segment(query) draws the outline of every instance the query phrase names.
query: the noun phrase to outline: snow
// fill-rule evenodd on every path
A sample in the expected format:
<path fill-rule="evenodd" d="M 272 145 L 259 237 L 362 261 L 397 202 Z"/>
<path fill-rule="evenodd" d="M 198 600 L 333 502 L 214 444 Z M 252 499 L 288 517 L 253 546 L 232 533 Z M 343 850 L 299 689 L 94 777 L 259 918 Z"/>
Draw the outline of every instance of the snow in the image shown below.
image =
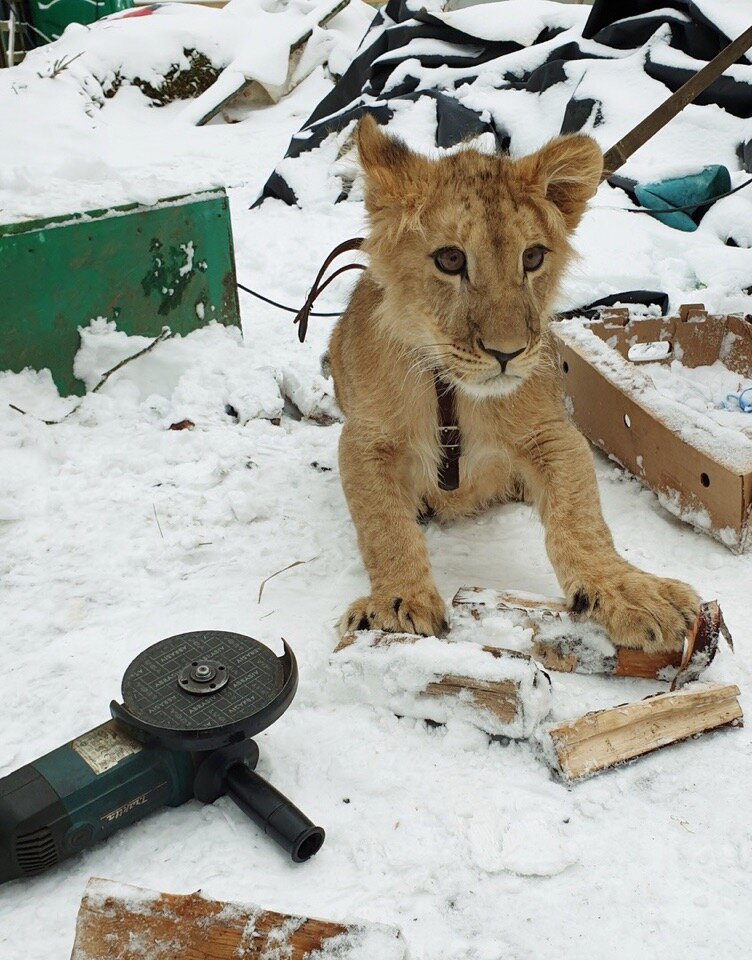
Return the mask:
<path fill-rule="evenodd" d="M 637 343 L 633 344 L 629 347 L 627 359 L 632 362 L 637 362 L 644 363 L 649 361 L 662 360 L 666 359 L 671 349 L 671 344 L 667 341 L 663 342 L 645 343 Z"/>
<path fill-rule="evenodd" d="M 731 41 L 750 27 L 748 0 L 725 0 L 721 3 L 716 0 L 694 0 L 695 5 L 700 11 L 720 28 Z"/>
<path fill-rule="evenodd" d="M 322 388 L 320 361 L 332 322 L 313 318 L 306 345 L 299 345 L 289 316 L 241 294 L 244 335 L 216 326 L 167 341 L 123 369 L 57 427 L 39 421 L 60 418 L 77 402 L 59 398 L 47 373 L 0 374 L 0 609 L 6 665 L 0 681 L 0 776 L 105 721 L 127 664 L 146 646 L 175 633 L 208 627 L 246 632 L 278 650 L 281 635 L 293 646 L 302 672 L 299 692 L 287 714 L 259 737 L 261 772 L 328 832 L 322 851 L 305 865 L 292 865 L 228 800 L 164 810 L 37 879 L 0 890 L 0 954 L 4 960 L 68 960 L 79 898 L 92 874 L 167 892 L 203 891 L 207 896 L 336 920 L 356 916 L 401 927 L 414 960 L 537 960 L 543 955 L 575 960 L 666 958 L 736 960 L 750 951 L 749 864 L 752 857 L 752 754 L 749 730 L 724 731 L 665 750 L 570 789 L 556 782 L 526 741 L 499 742 L 458 720 L 436 728 L 370 704 L 332 698 L 334 621 L 368 587 L 336 471 L 339 427 L 295 418 L 287 393 L 299 410 L 333 409 Z M 140 91 L 125 86 L 90 114 L 73 70 L 43 81 L 30 69 L 0 72 L 0 124 L 8 131 L 0 174 L 1 221 L 230 186 L 239 280 L 285 303 L 300 304 L 326 251 L 364 228 L 360 203 L 332 205 L 338 179 L 327 167 L 338 151 L 326 144 L 307 170 L 322 183 L 302 210 L 274 202 L 248 209 L 292 135 L 332 83 L 321 66 L 275 106 L 249 108 L 240 121 L 197 128 L 181 121 L 182 103 L 154 110 Z M 711 312 L 751 311 L 752 252 L 724 246 L 723 220 L 706 217 L 696 234 L 681 234 L 650 218 L 609 209 L 625 202 L 603 185 L 576 238 L 582 258 L 568 275 L 562 306 L 576 306 L 621 289 L 666 289 L 672 305 L 702 299 Z M 635 480 L 597 454 L 599 492 L 617 547 L 629 560 L 655 573 L 687 579 L 707 598 L 718 597 L 738 646 L 736 656 L 722 649 L 705 677 L 738 684 L 749 712 L 752 660 L 745 638 L 751 615 L 752 554 L 740 556 L 676 520 Z M 554 596 L 559 590 L 546 557 L 541 526 L 528 506 L 514 503 L 444 527 L 425 528 L 437 582 L 447 601 L 463 582 Z M 623 172 L 655 179 L 715 158 L 737 170 L 734 151 L 750 124 L 714 108 L 689 108 Z M 656 693 L 654 682 L 552 673 L 552 721 Z M 500 91 L 494 110 L 531 149 L 545 140 L 548 97 Z M 78 361 L 91 383 L 115 359 L 142 346 L 93 317 Z M 624 108 L 602 134 L 606 146 L 666 94 L 654 80 L 630 90 L 627 66 L 614 95 Z M 345 303 L 352 279 L 346 278 L 326 291 L 321 310 Z M 259 583 L 296 560 L 308 561 L 268 581 L 259 603 Z M 507 4 L 478 7 L 491 25 Z M 405 117 L 403 131 L 425 148 L 423 123 L 412 133 Z M 353 14 L 347 39 L 352 50 L 362 17 Z M 196 424 L 189 430 L 166 429 L 186 417 Z M 732 216 L 745 193 L 723 201 Z"/>
<path fill-rule="evenodd" d="M 296 87 L 273 114 L 253 104 L 246 122 L 227 124 L 217 120 L 204 129 L 194 125 L 204 110 L 195 111 L 195 101 L 177 102 L 155 109 L 140 88 L 129 85 L 136 77 L 157 87 L 172 64 L 187 64 L 185 49 L 199 50 L 216 69 L 229 68 L 229 75 L 219 75 L 219 93 L 224 92 L 241 73 L 253 75 L 242 58 L 259 44 L 252 19 L 259 13 L 255 0 L 234 0 L 220 11 L 195 4 L 163 4 L 150 17 L 108 17 L 91 28 L 72 23 L 57 43 L 36 49 L 14 70 L 0 70 L 0 98 L 3 128 L 14 134 L 4 142 L 0 179 L 0 224 L 133 202 L 155 204 L 159 199 L 211 187 L 252 182 L 259 188 L 286 147 L 289 137 L 332 86 L 322 67 L 325 62 L 348 62 L 375 12 L 360 0 L 354 0 L 315 36 L 303 73 L 298 63 Z M 264 14 L 285 21 L 270 34 L 276 39 L 276 75 L 288 76 L 288 41 L 297 28 L 306 31 L 312 0 L 294 0 L 295 10 Z M 112 97 L 118 78 L 124 82 Z"/>
<path fill-rule="evenodd" d="M 323 948 L 310 954 L 310 960 L 372 960 L 377 957 L 381 960 L 406 960 L 404 941 L 399 940 L 387 927 L 380 927 L 365 927 L 344 933 L 328 941 Z M 285 960 L 286 953 L 280 953 L 279 960 Z M 270 956 L 268 960 L 276 960 L 276 957 Z"/>
<path fill-rule="evenodd" d="M 742 474 L 752 471 L 752 417 L 740 410 L 730 397 L 752 387 L 752 379 L 729 370 L 721 360 L 693 368 L 685 367 L 678 353 L 669 363 L 643 362 L 635 363 L 622 357 L 618 351 L 594 333 L 588 323 L 575 317 L 557 323 L 557 333 L 567 342 L 574 345 L 602 375 L 684 440 L 729 469 Z"/>
<path fill-rule="evenodd" d="M 479 639 L 485 642 L 485 631 L 465 630 L 466 640 L 459 624 L 453 631 L 449 642 L 432 637 L 375 644 L 373 635 L 368 632 L 358 633 L 354 642 L 331 656 L 331 667 L 338 680 L 332 687 L 332 698 L 355 703 L 366 703 L 387 709 L 394 714 L 441 723 L 470 723 L 491 735 L 518 738 L 528 738 L 548 713 L 550 706 L 550 686 L 546 677 L 529 658 L 506 655 L 496 657 L 481 649 Z M 425 694 L 426 688 L 448 676 L 465 677 L 488 683 L 513 682 L 517 690 L 518 708 L 512 721 L 505 721 L 476 703 L 470 695 L 456 696 Z"/>
<path fill-rule="evenodd" d="M 549 0 L 506 0 L 502 16 L 490 15 L 487 7 L 483 4 L 447 12 L 435 11 L 432 15 L 454 29 L 467 31 L 470 35 L 491 41 L 511 41 L 526 46 L 531 45 L 548 25 L 564 30 L 577 27 L 581 30 L 590 11 L 586 8 L 554 3 Z"/>

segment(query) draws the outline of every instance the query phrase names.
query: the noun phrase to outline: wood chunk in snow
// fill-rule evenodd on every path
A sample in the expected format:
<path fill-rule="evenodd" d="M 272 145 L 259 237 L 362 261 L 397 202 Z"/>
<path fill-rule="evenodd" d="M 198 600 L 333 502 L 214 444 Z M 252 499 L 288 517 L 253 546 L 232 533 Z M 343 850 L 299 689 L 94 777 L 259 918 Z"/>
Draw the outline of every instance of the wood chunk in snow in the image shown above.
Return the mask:
<path fill-rule="evenodd" d="M 551 726 L 541 736 L 541 743 L 554 770 L 567 782 L 580 780 L 645 754 L 720 727 L 743 725 L 743 715 L 738 699 L 740 691 L 736 685 L 697 683 L 677 692 L 659 694 L 640 701 L 590 713 L 579 718 Z"/>
<path fill-rule="evenodd" d="M 719 606 L 715 600 L 703 604 L 697 622 L 687 638 L 684 652 L 648 652 L 615 646 L 603 628 L 591 621 L 575 620 L 562 600 L 541 598 L 474 587 L 462 587 L 453 598 L 453 608 L 467 613 L 479 621 L 490 615 L 508 618 L 511 626 L 521 626 L 533 631 L 528 653 L 546 669 L 562 672 L 610 675 L 672 681 L 672 686 L 680 686 L 698 678 L 715 658 L 721 633 L 732 644 Z"/>
<path fill-rule="evenodd" d="M 200 893 L 177 895 L 157 892 L 92 877 L 88 883 L 79 911 L 71 960 L 228 960 L 270 960 L 277 957 L 287 960 L 389 960 L 407 960 L 407 948 L 400 931 L 394 927 L 367 922 L 340 923 L 276 913 L 253 905 L 226 903 L 205 898 Z"/>
<path fill-rule="evenodd" d="M 547 714 L 550 706 L 550 682 L 546 674 L 525 654 L 467 642 L 376 631 L 363 631 L 346 635 L 336 648 L 331 663 L 339 672 L 344 685 L 359 701 L 389 708 L 394 714 L 443 723 L 454 718 L 470 723 L 491 735 L 526 738 Z"/>

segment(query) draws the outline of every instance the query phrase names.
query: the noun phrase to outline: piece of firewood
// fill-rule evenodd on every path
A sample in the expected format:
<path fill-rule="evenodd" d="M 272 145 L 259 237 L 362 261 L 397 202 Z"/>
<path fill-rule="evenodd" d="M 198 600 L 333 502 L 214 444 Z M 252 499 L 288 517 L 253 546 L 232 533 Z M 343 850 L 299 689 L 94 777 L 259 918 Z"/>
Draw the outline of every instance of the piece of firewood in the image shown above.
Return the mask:
<path fill-rule="evenodd" d="M 339 643 L 330 661 L 345 687 L 358 701 L 388 708 L 395 714 L 442 723 L 455 718 L 471 723 L 491 735 L 519 738 L 528 737 L 539 721 L 548 714 L 550 703 L 550 680 L 529 656 L 517 652 L 482 646 L 475 643 L 376 631 L 363 631 L 346 635 Z"/>
<path fill-rule="evenodd" d="M 532 638 L 527 652 L 546 668 L 554 671 L 612 675 L 672 681 L 672 689 L 698 678 L 715 657 L 721 633 L 733 646 L 718 603 L 713 601 L 703 604 L 697 622 L 687 638 L 683 652 L 650 652 L 615 646 L 604 629 L 594 622 L 575 620 L 563 600 L 539 598 L 475 587 L 462 587 L 453 598 L 453 607 L 460 612 L 466 611 L 479 622 L 489 616 L 502 617 L 512 625 L 532 630 Z"/>
<path fill-rule="evenodd" d="M 738 700 L 739 690 L 737 686 L 714 683 L 695 683 L 676 692 L 658 694 L 643 700 L 587 714 L 579 718 L 550 726 L 539 735 L 539 741 L 555 772 L 567 782 L 580 780 L 666 746 L 720 727 L 743 725 L 743 714 Z"/>
<path fill-rule="evenodd" d="M 340 923 L 278 913 L 255 906 L 209 900 L 200 894 L 178 895 L 156 892 L 93 877 L 88 883 L 78 914 L 75 940 L 71 960 L 271 960 L 278 957 L 288 960 L 345 960 L 367 956 L 384 960 L 407 960 L 407 947 L 400 931 L 396 927 L 366 922 Z"/>

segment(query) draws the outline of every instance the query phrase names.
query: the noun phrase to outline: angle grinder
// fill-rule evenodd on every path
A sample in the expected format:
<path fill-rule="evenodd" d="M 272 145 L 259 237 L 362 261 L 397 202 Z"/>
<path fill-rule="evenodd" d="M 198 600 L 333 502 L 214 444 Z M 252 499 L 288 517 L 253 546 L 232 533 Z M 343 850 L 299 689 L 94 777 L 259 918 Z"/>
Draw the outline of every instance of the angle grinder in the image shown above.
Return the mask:
<path fill-rule="evenodd" d="M 325 832 L 255 772 L 260 750 L 251 738 L 277 720 L 288 707 L 297 691 L 298 671 L 294 654 L 285 641 L 281 658 L 255 639 L 229 632 L 201 631 L 176 635 L 147 648 L 129 665 L 122 680 L 122 703 L 111 701 L 111 720 L 0 779 L 0 882 L 39 874 L 163 806 L 178 806 L 193 798 L 210 804 L 225 793 L 296 861 L 304 862 L 317 853 L 324 841 Z"/>

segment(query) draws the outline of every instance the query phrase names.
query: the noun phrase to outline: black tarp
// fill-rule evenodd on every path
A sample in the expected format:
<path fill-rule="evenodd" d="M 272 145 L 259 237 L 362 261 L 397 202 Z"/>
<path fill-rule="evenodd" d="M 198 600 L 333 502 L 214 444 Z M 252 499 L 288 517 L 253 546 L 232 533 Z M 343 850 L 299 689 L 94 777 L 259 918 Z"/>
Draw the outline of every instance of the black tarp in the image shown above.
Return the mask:
<path fill-rule="evenodd" d="M 431 96 L 437 107 L 436 146 L 448 147 L 483 132 L 493 133 L 499 150 L 510 150 L 511 135 L 498 118 L 490 121 L 487 111 L 474 111 L 456 98 L 456 90 L 476 81 L 480 69 L 492 64 L 499 76 L 494 89 L 524 90 L 540 94 L 568 80 L 565 66 L 579 60 L 620 60 L 628 50 L 639 50 L 660 31 L 670 31 L 669 46 L 698 61 L 708 61 L 731 41 L 691 0 L 596 0 L 579 39 L 571 40 L 572 31 L 552 24 L 544 27 L 532 43 L 525 46 L 513 40 L 489 41 L 452 27 L 425 9 L 410 9 L 404 0 L 391 0 L 375 19 L 349 69 L 314 111 L 290 144 L 286 156 L 294 159 L 322 144 L 331 133 L 341 131 L 368 110 L 383 124 L 391 120 L 397 103 Z M 715 104 L 737 117 L 752 117 L 752 86 L 723 75 L 698 98 L 697 104 Z M 560 117 L 551 119 L 560 132 L 575 132 L 588 125 L 595 128 L 603 121 L 605 105 L 593 97 L 577 97 L 576 89 L 564 104 Z M 690 77 L 694 70 L 656 61 L 648 50 L 644 58 L 644 73 L 666 85 L 667 96 Z M 284 174 L 276 171 L 265 184 L 260 200 L 273 196 L 291 205 L 298 200 Z M 540 48 L 540 62 L 520 72 L 505 65 L 505 59 L 519 50 Z M 451 78 L 436 86 L 426 86 L 424 71 L 450 66 Z M 570 38 L 558 45 L 551 43 L 564 31 Z M 422 41 L 419 52 L 407 47 L 413 41 Z M 748 163 L 749 146 L 740 148 L 744 161 Z M 431 41 L 442 43 L 440 51 L 431 52 Z M 499 4 L 493 15 L 503 17 L 503 4 Z"/>

